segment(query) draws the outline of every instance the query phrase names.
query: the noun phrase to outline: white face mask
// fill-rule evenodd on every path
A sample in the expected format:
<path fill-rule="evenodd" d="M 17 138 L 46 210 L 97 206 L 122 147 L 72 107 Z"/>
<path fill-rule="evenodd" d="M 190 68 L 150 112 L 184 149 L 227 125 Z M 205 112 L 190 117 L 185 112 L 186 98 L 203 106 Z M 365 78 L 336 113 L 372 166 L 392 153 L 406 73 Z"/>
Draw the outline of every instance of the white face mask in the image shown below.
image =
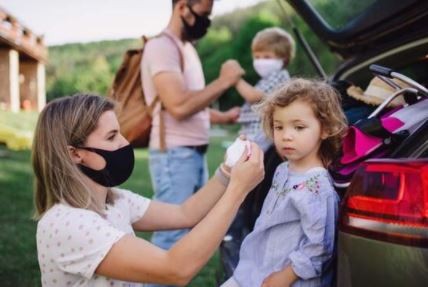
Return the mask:
<path fill-rule="evenodd" d="M 271 73 L 280 71 L 282 68 L 284 63 L 282 59 L 278 59 L 272 58 L 274 59 L 254 59 L 253 62 L 253 66 L 256 72 L 263 78 L 267 77 Z"/>

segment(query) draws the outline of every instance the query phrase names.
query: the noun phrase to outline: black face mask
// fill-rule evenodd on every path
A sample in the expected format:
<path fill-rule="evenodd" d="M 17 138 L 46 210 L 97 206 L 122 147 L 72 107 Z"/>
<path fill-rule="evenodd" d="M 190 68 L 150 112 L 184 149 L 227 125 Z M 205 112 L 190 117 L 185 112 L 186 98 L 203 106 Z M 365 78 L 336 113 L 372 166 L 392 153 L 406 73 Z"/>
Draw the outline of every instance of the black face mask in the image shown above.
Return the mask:
<path fill-rule="evenodd" d="M 131 145 L 128 145 L 113 151 L 106 150 L 88 147 L 77 147 L 83 149 L 94 152 L 98 154 L 103 157 L 106 162 L 106 166 L 100 170 L 95 170 L 86 166 L 79 164 L 78 167 L 84 174 L 97 183 L 105 187 L 110 187 L 117 186 L 125 182 L 129 178 L 133 171 L 135 158 L 133 149 Z"/>
<path fill-rule="evenodd" d="M 190 41 L 195 40 L 197 40 L 203 37 L 207 32 L 207 31 L 211 24 L 211 20 L 206 16 L 201 16 L 194 12 L 190 6 L 188 6 L 189 9 L 195 18 L 195 21 L 193 25 L 189 25 L 183 17 L 181 18 L 184 26 L 185 39 Z"/>

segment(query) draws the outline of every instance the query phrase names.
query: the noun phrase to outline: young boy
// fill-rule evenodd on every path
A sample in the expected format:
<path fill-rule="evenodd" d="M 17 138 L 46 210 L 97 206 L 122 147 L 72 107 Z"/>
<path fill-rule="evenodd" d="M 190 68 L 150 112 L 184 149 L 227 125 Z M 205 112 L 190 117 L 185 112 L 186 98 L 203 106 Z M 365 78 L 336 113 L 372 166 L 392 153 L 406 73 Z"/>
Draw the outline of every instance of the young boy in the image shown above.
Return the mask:
<path fill-rule="evenodd" d="M 295 53 L 295 43 L 291 35 L 282 29 L 277 27 L 271 27 L 259 31 L 255 36 L 252 43 L 253 64 L 254 68 L 261 78 L 254 87 L 242 79 L 236 84 L 236 88 L 241 95 L 246 101 L 242 107 L 238 121 L 241 125 L 240 134 L 245 134 L 248 139 L 255 142 L 261 147 L 264 152 L 264 158 L 265 176 L 261 183 L 254 189 L 246 199 L 241 210 L 238 215 L 238 217 L 232 225 L 231 230 L 238 226 L 242 227 L 239 222 L 245 222 L 245 226 L 240 232 L 241 240 L 252 229 L 258 214 L 262 206 L 263 200 L 268 192 L 271 185 L 273 176 L 276 168 L 283 160 L 278 154 L 271 140 L 267 138 L 262 129 L 261 120 L 258 114 L 253 110 L 252 106 L 271 94 L 271 93 L 290 79 L 289 73 L 286 69 Z"/>
<path fill-rule="evenodd" d="M 235 85 L 237 90 L 246 101 L 242 107 L 238 121 L 241 125 L 240 134 L 245 134 L 249 140 L 254 141 L 266 152 L 272 144 L 271 140 L 267 139 L 263 132 L 262 133 L 260 118 L 252 109 L 252 105 L 258 102 L 290 78 L 289 74 L 286 68 L 293 57 L 295 53 L 295 44 L 293 39 L 289 33 L 278 27 L 274 27 L 261 30 L 255 36 L 251 45 L 253 60 L 253 65 L 255 70 L 261 78 L 254 87 L 242 79 Z"/>

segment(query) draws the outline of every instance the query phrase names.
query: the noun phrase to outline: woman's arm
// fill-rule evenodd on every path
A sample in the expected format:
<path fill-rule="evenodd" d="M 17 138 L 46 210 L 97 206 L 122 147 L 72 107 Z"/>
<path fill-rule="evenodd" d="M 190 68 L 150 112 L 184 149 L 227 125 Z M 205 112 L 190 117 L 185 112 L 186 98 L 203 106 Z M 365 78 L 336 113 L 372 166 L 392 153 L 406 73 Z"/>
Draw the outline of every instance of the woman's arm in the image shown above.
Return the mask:
<path fill-rule="evenodd" d="M 242 80 L 239 80 L 235 87 L 239 93 L 245 100 L 251 104 L 259 102 L 263 97 L 264 93 L 259 90 L 255 88 L 245 81 L 246 80 L 240 79 Z"/>
<path fill-rule="evenodd" d="M 199 222 L 208 212 L 225 192 L 226 188 L 215 175 L 201 189 L 180 205 L 165 203 L 158 201 L 152 201 L 143 217 L 138 221 L 133 224 L 134 230 L 141 231 L 167 230 L 172 229 L 190 228 Z"/>
<path fill-rule="evenodd" d="M 134 231 L 151 231 L 166 230 L 188 228 L 195 226 L 208 212 L 225 192 L 226 186 L 219 178 L 216 174 L 201 188 L 181 205 L 165 203 L 158 201 L 151 201 L 150 205 L 142 218 L 133 224 Z M 256 148 L 259 149 L 258 145 Z"/>
<path fill-rule="evenodd" d="M 97 274 L 121 280 L 144 282 L 153 282 L 165 284 L 171 284 L 186 285 L 208 260 L 218 247 L 221 241 L 245 196 L 264 177 L 263 164 L 263 153 L 256 145 L 252 143 L 252 153 L 249 159 L 244 162 L 242 158 L 232 170 L 231 180 L 224 194 L 202 220 L 186 235 L 181 239 L 168 251 L 163 250 L 142 239 L 131 236 L 125 236 L 114 245 L 96 270 Z M 198 209 L 199 217 L 204 211 L 198 206 L 197 197 L 190 206 Z M 220 189 L 221 183 L 214 180 L 210 183 Z M 205 208 L 209 205 L 204 199 Z M 216 194 L 212 199 L 220 195 Z"/>

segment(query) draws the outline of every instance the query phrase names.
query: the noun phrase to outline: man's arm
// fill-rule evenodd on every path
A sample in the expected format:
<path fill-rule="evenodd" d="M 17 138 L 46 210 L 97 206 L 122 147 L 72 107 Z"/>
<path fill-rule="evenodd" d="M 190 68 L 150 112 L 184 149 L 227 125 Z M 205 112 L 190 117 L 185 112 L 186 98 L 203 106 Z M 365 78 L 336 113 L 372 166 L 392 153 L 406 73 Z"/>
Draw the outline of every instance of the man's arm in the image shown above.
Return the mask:
<path fill-rule="evenodd" d="M 175 72 L 161 72 L 153 77 L 156 91 L 159 95 L 161 101 L 166 109 L 172 116 L 178 120 L 183 120 L 207 107 L 215 100 L 221 96 L 226 90 L 234 85 L 245 72 L 235 60 L 229 60 L 222 65 L 219 77 L 204 88 L 203 90 L 195 91 L 188 90 L 184 82 L 182 74 Z"/>

